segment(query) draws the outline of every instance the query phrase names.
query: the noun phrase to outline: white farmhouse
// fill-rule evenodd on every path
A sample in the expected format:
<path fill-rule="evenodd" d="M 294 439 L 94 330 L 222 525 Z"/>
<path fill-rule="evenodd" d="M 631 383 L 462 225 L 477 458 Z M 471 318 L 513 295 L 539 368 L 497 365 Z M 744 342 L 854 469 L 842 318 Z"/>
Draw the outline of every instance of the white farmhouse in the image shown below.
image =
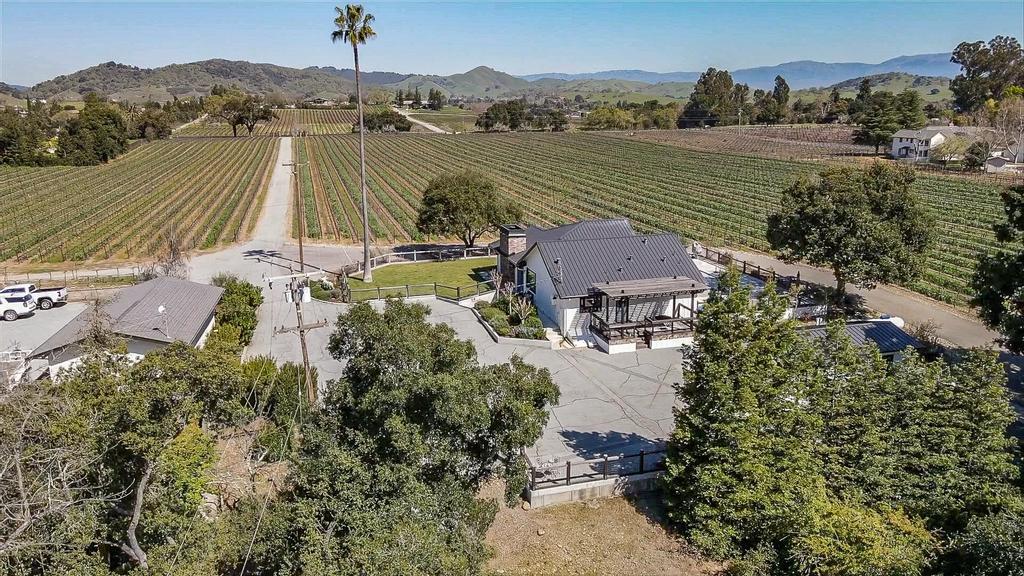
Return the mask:
<path fill-rule="evenodd" d="M 953 137 L 961 137 L 971 140 L 975 139 L 981 129 L 973 127 L 943 126 L 928 126 L 918 130 L 903 129 L 896 132 L 892 137 L 891 154 L 894 159 L 918 162 L 927 162 L 933 149 Z M 947 159 L 953 161 L 961 159 L 954 157 Z"/>
<path fill-rule="evenodd" d="M 698 302 L 706 298 L 708 289 L 702 274 L 677 236 L 673 234 L 637 235 L 626 219 L 582 221 L 549 229 L 519 225 L 502 225 L 498 245 L 498 268 L 504 278 L 513 283 L 516 292 L 530 294 L 541 317 L 556 325 L 563 336 L 588 341 L 609 353 L 633 351 L 640 347 L 659 348 L 677 347 L 692 340 L 693 321 Z"/>
<path fill-rule="evenodd" d="M 135 360 L 179 340 L 197 348 L 202 348 L 214 325 L 214 314 L 223 292 L 222 288 L 173 278 L 161 277 L 122 289 L 114 299 L 101 305 L 103 314 L 109 318 L 110 330 L 125 340 L 128 358 Z M 33 351 L 29 358 L 48 360 L 51 378 L 62 370 L 79 363 L 84 350 L 81 344 L 90 325 L 92 312 L 85 310 Z"/>

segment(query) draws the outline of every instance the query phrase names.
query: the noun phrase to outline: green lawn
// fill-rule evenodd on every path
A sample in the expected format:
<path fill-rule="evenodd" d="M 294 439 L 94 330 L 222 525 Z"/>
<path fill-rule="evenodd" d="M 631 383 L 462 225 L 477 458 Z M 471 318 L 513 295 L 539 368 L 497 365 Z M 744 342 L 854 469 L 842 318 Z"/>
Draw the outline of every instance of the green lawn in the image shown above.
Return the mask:
<path fill-rule="evenodd" d="M 394 264 L 373 270 L 373 283 L 364 283 L 356 277 L 350 277 L 349 284 L 352 291 L 352 299 L 357 301 L 378 297 L 377 291 L 362 291 L 369 288 L 403 287 L 399 290 L 386 290 L 381 292 L 381 296 L 396 295 L 408 295 L 412 296 L 434 294 L 434 283 L 448 287 L 470 289 L 485 278 L 479 274 L 496 266 L 495 258 L 471 258 L 460 260 L 441 262 L 429 262 L 406 264 Z M 439 288 L 438 292 L 443 296 L 465 296 L 468 292 Z M 412 286 L 406 291 L 405 285 Z"/>

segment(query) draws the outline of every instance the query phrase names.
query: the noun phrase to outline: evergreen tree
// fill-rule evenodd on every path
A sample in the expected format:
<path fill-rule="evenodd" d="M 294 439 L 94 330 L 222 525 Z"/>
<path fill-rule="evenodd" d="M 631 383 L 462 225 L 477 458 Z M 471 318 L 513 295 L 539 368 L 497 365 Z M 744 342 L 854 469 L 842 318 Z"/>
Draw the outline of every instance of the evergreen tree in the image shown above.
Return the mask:
<path fill-rule="evenodd" d="M 861 125 L 853 134 L 854 142 L 858 144 L 873 146 L 877 154 L 882 146 L 887 146 L 891 144 L 893 134 L 902 128 L 903 116 L 897 106 L 896 98 L 889 92 L 882 91 L 871 95 L 868 101 L 857 114 L 855 120 Z"/>
<path fill-rule="evenodd" d="M 679 524 L 690 542 L 717 556 L 734 556 L 763 545 L 772 546 L 778 534 L 788 532 L 797 522 L 802 510 L 821 490 L 819 466 L 813 454 L 813 441 L 822 426 L 819 417 L 802 409 L 812 395 L 806 375 L 812 371 L 811 347 L 797 333 L 792 321 L 783 320 L 786 299 L 769 292 L 754 304 L 749 288 L 740 284 L 738 271 L 731 269 L 720 280 L 720 290 L 713 293 L 698 317 L 694 346 L 685 364 L 683 383 L 676 388 L 683 408 L 676 413 L 676 428 L 670 439 L 664 487 L 671 520 Z"/>

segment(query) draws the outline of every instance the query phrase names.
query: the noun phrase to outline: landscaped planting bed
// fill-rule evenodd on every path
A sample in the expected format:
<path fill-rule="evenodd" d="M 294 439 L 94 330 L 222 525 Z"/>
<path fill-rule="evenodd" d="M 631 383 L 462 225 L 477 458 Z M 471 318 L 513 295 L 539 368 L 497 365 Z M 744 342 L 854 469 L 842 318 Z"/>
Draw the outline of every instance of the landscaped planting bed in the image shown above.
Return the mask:
<path fill-rule="evenodd" d="M 420 196 L 430 178 L 444 172 L 473 168 L 493 177 L 502 193 L 522 207 L 529 221 L 541 225 L 559 224 L 583 218 L 628 217 L 639 231 L 669 231 L 712 245 L 767 250 L 765 217 L 777 207 L 781 191 L 801 175 L 817 172 L 826 166 L 821 161 L 793 161 L 756 155 L 733 154 L 686 149 L 613 134 L 591 133 L 564 133 L 482 134 L 449 135 L 370 135 L 367 139 L 370 221 L 375 242 L 432 240 L 416 232 L 415 221 Z M 957 304 L 965 304 L 969 291 L 967 285 L 977 253 L 992 250 L 996 242 L 990 226 L 1003 218 L 997 186 L 955 178 L 921 175 L 914 187 L 923 205 L 936 218 L 938 242 L 924 275 L 910 287 L 926 295 Z M 304 194 L 315 201 L 319 217 L 307 220 L 307 235 L 344 242 L 361 240 L 357 136 L 306 137 L 296 144 L 311 161 L 310 179 L 303 179 Z"/>
<path fill-rule="evenodd" d="M 494 331 L 498 336 L 516 338 L 546 340 L 546 332 L 534 306 L 522 297 L 507 294 L 498 298 L 493 302 L 479 301 L 474 306 L 480 316 Z"/>
<path fill-rule="evenodd" d="M 91 167 L 0 168 L 0 202 L 6 208 L 0 212 L 0 261 L 56 262 L 148 257 L 161 250 L 166 232 L 174 232 L 187 249 L 203 249 L 245 238 L 254 228 L 277 153 L 277 140 L 257 139 L 242 141 L 160 141 L 146 144 L 109 163 Z"/>

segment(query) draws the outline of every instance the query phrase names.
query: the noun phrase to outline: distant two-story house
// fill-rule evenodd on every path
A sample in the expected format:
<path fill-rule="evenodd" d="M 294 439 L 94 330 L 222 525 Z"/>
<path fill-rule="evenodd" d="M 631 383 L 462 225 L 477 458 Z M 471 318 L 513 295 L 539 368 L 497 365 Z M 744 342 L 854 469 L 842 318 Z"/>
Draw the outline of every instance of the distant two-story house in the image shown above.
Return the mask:
<path fill-rule="evenodd" d="M 918 162 L 928 162 L 935 148 L 949 139 L 955 137 L 960 137 L 975 140 L 982 129 L 974 127 L 944 126 L 927 126 L 918 130 L 908 129 L 902 129 L 893 134 L 891 148 L 891 155 L 894 159 Z M 957 157 L 951 157 L 946 160 L 954 161 L 961 160 Z"/>
<path fill-rule="evenodd" d="M 531 295 L 540 315 L 568 338 L 588 341 L 609 353 L 632 351 L 640 347 L 658 348 L 677 347 L 692 340 L 693 321 L 699 302 L 706 299 L 708 288 L 700 271 L 678 237 L 673 234 L 636 234 L 626 219 L 582 221 L 548 229 L 519 225 L 502 225 L 497 246 L 499 271 L 517 292 Z"/>

